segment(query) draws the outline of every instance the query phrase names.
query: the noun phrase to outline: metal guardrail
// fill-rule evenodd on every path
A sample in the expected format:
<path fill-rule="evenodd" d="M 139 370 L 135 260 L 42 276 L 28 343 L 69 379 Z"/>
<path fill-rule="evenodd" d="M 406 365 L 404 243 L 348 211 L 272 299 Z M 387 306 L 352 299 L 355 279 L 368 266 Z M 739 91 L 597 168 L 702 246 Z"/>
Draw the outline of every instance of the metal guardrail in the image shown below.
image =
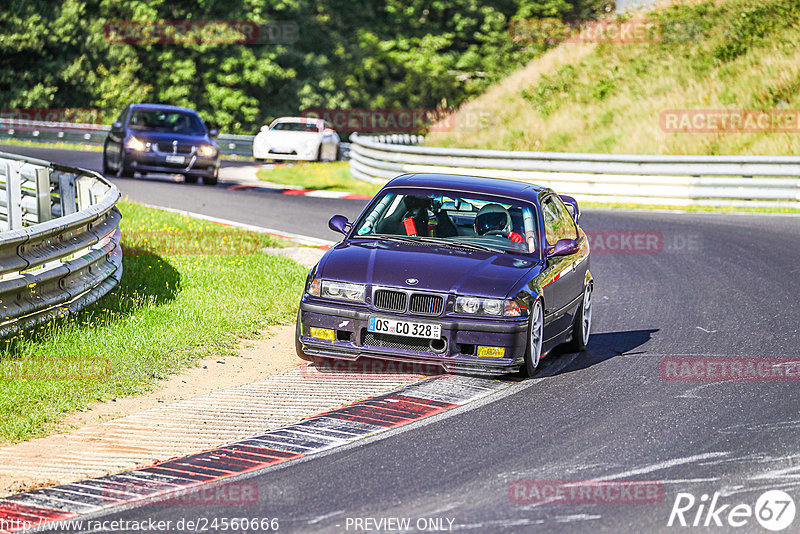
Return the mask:
<path fill-rule="evenodd" d="M 4 140 L 19 140 L 44 143 L 69 143 L 102 147 L 110 128 L 106 125 L 78 123 L 53 122 L 0 118 L 0 143 Z M 216 139 L 221 155 L 232 155 L 253 158 L 252 148 L 255 135 L 238 135 L 221 133 Z M 349 143 L 341 142 L 339 149 L 339 160 L 345 160 L 349 158 Z"/>
<path fill-rule="evenodd" d="M 0 337 L 4 337 L 92 304 L 118 284 L 122 273 L 122 258 L 119 223 L 122 217 L 116 206 L 120 194 L 117 188 L 95 172 L 67 167 L 40 160 L 0 152 L 0 228 L 5 231 L 0 232 Z"/>
<path fill-rule="evenodd" d="M 510 179 L 542 185 L 584 201 L 653 205 L 800 208 L 800 157 L 780 156 L 675 156 L 582 154 L 441 148 L 411 145 L 411 136 L 396 136 L 402 140 L 396 143 L 386 136 L 375 137 L 352 134 L 351 139 L 351 172 L 356 178 L 378 184 L 404 173 L 446 173 Z"/>
<path fill-rule="evenodd" d="M 70 143 L 97 146 L 103 146 L 110 127 L 106 125 L 77 123 L 50 122 L 0 118 L 0 141 L 7 140 L 20 140 L 47 143 Z M 224 155 L 232 155 L 252 157 L 252 146 L 254 136 L 226 134 L 220 134 L 216 140 L 220 148 L 220 153 Z"/>

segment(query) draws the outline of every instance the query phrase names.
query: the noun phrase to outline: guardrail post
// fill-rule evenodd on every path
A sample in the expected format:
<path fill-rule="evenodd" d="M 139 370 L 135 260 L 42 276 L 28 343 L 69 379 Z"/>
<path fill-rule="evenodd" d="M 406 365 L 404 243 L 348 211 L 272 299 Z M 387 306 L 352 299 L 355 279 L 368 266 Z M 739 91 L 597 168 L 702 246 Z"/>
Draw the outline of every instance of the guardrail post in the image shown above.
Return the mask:
<path fill-rule="evenodd" d="M 92 205 L 92 198 L 90 188 L 90 184 L 84 179 L 79 179 L 75 182 L 77 186 L 77 194 L 78 208 L 79 210 L 84 209 Z"/>
<path fill-rule="evenodd" d="M 22 228 L 21 197 L 21 182 L 19 168 L 19 164 L 13 164 L 10 162 L 6 164 L 7 220 L 7 230 L 14 230 Z"/>
<path fill-rule="evenodd" d="M 51 204 L 50 177 L 50 169 L 41 167 L 35 170 L 36 188 L 36 199 L 38 222 L 44 222 L 52 219 Z"/>
<path fill-rule="evenodd" d="M 74 174 L 66 173 L 61 172 L 58 177 L 61 209 L 61 215 L 62 217 L 76 212 L 76 187 Z"/>

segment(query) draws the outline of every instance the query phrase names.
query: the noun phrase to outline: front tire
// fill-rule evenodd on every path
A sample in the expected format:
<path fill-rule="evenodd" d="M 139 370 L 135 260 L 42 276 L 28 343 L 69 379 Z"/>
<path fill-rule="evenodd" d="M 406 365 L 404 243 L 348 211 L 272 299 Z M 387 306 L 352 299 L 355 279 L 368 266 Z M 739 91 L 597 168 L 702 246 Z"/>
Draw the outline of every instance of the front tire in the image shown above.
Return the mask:
<path fill-rule="evenodd" d="M 134 177 L 134 171 L 127 164 L 124 157 L 121 156 L 119 162 L 118 161 L 117 177 L 130 178 Z"/>
<path fill-rule="evenodd" d="M 542 300 L 537 300 L 532 308 L 530 317 L 528 342 L 523 370 L 523 374 L 528 377 L 532 377 L 536 372 L 540 362 L 541 358 L 544 333 L 544 317 L 542 304 Z"/>
<path fill-rule="evenodd" d="M 105 151 L 103 155 L 102 167 L 103 175 L 107 177 L 111 176 L 111 170 L 109 166 L 108 165 L 107 157 L 105 153 Z"/>
<path fill-rule="evenodd" d="M 217 167 L 214 172 L 213 176 L 203 178 L 203 184 L 206 185 L 213 186 L 217 185 L 218 181 L 218 173 L 219 171 Z"/>
<path fill-rule="evenodd" d="M 593 284 L 588 284 L 585 289 L 583 299 L 574 321 L 572 339 L 568 346 L 571 352 L 581 352 L 585 350 L 589 340 L 592 318 L 592 300 Z"/>

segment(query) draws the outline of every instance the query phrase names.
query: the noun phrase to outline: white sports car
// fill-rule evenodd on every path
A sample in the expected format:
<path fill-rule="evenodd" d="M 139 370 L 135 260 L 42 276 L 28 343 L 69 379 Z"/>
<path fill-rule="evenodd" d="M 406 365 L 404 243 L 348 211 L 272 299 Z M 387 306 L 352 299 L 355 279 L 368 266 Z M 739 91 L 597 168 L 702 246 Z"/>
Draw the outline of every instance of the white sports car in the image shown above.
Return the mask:
<path fill-rule="evenodd" d="M 338 157 L 340 138 L 327 122 L 319 118 L 283 117 L 275 120 L 268 126 L 263 126 L 253 140 L 253 155 L 256 160 L 295 160 L 318 161 L 335 161 Z"/>

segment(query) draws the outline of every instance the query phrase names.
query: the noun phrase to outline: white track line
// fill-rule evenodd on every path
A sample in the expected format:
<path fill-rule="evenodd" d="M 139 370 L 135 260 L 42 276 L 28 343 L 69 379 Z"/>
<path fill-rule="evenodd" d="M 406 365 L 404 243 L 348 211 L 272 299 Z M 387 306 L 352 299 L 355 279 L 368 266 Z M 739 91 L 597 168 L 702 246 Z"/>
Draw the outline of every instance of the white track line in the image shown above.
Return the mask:
<path fill-rule="evenodd" d="M 329 247 L 335 245 L 335 242 L 298 234 L 243 223 L 227 219 L 219 218 L 198 213 L 166 207 L 137 202 L 139 204 L 146 207 L 165 211 L 197 219 L 239 228 L 253 232 L 269 234 L 288 239 L 296 242 L 301 245 L 317 247 Z"/>

